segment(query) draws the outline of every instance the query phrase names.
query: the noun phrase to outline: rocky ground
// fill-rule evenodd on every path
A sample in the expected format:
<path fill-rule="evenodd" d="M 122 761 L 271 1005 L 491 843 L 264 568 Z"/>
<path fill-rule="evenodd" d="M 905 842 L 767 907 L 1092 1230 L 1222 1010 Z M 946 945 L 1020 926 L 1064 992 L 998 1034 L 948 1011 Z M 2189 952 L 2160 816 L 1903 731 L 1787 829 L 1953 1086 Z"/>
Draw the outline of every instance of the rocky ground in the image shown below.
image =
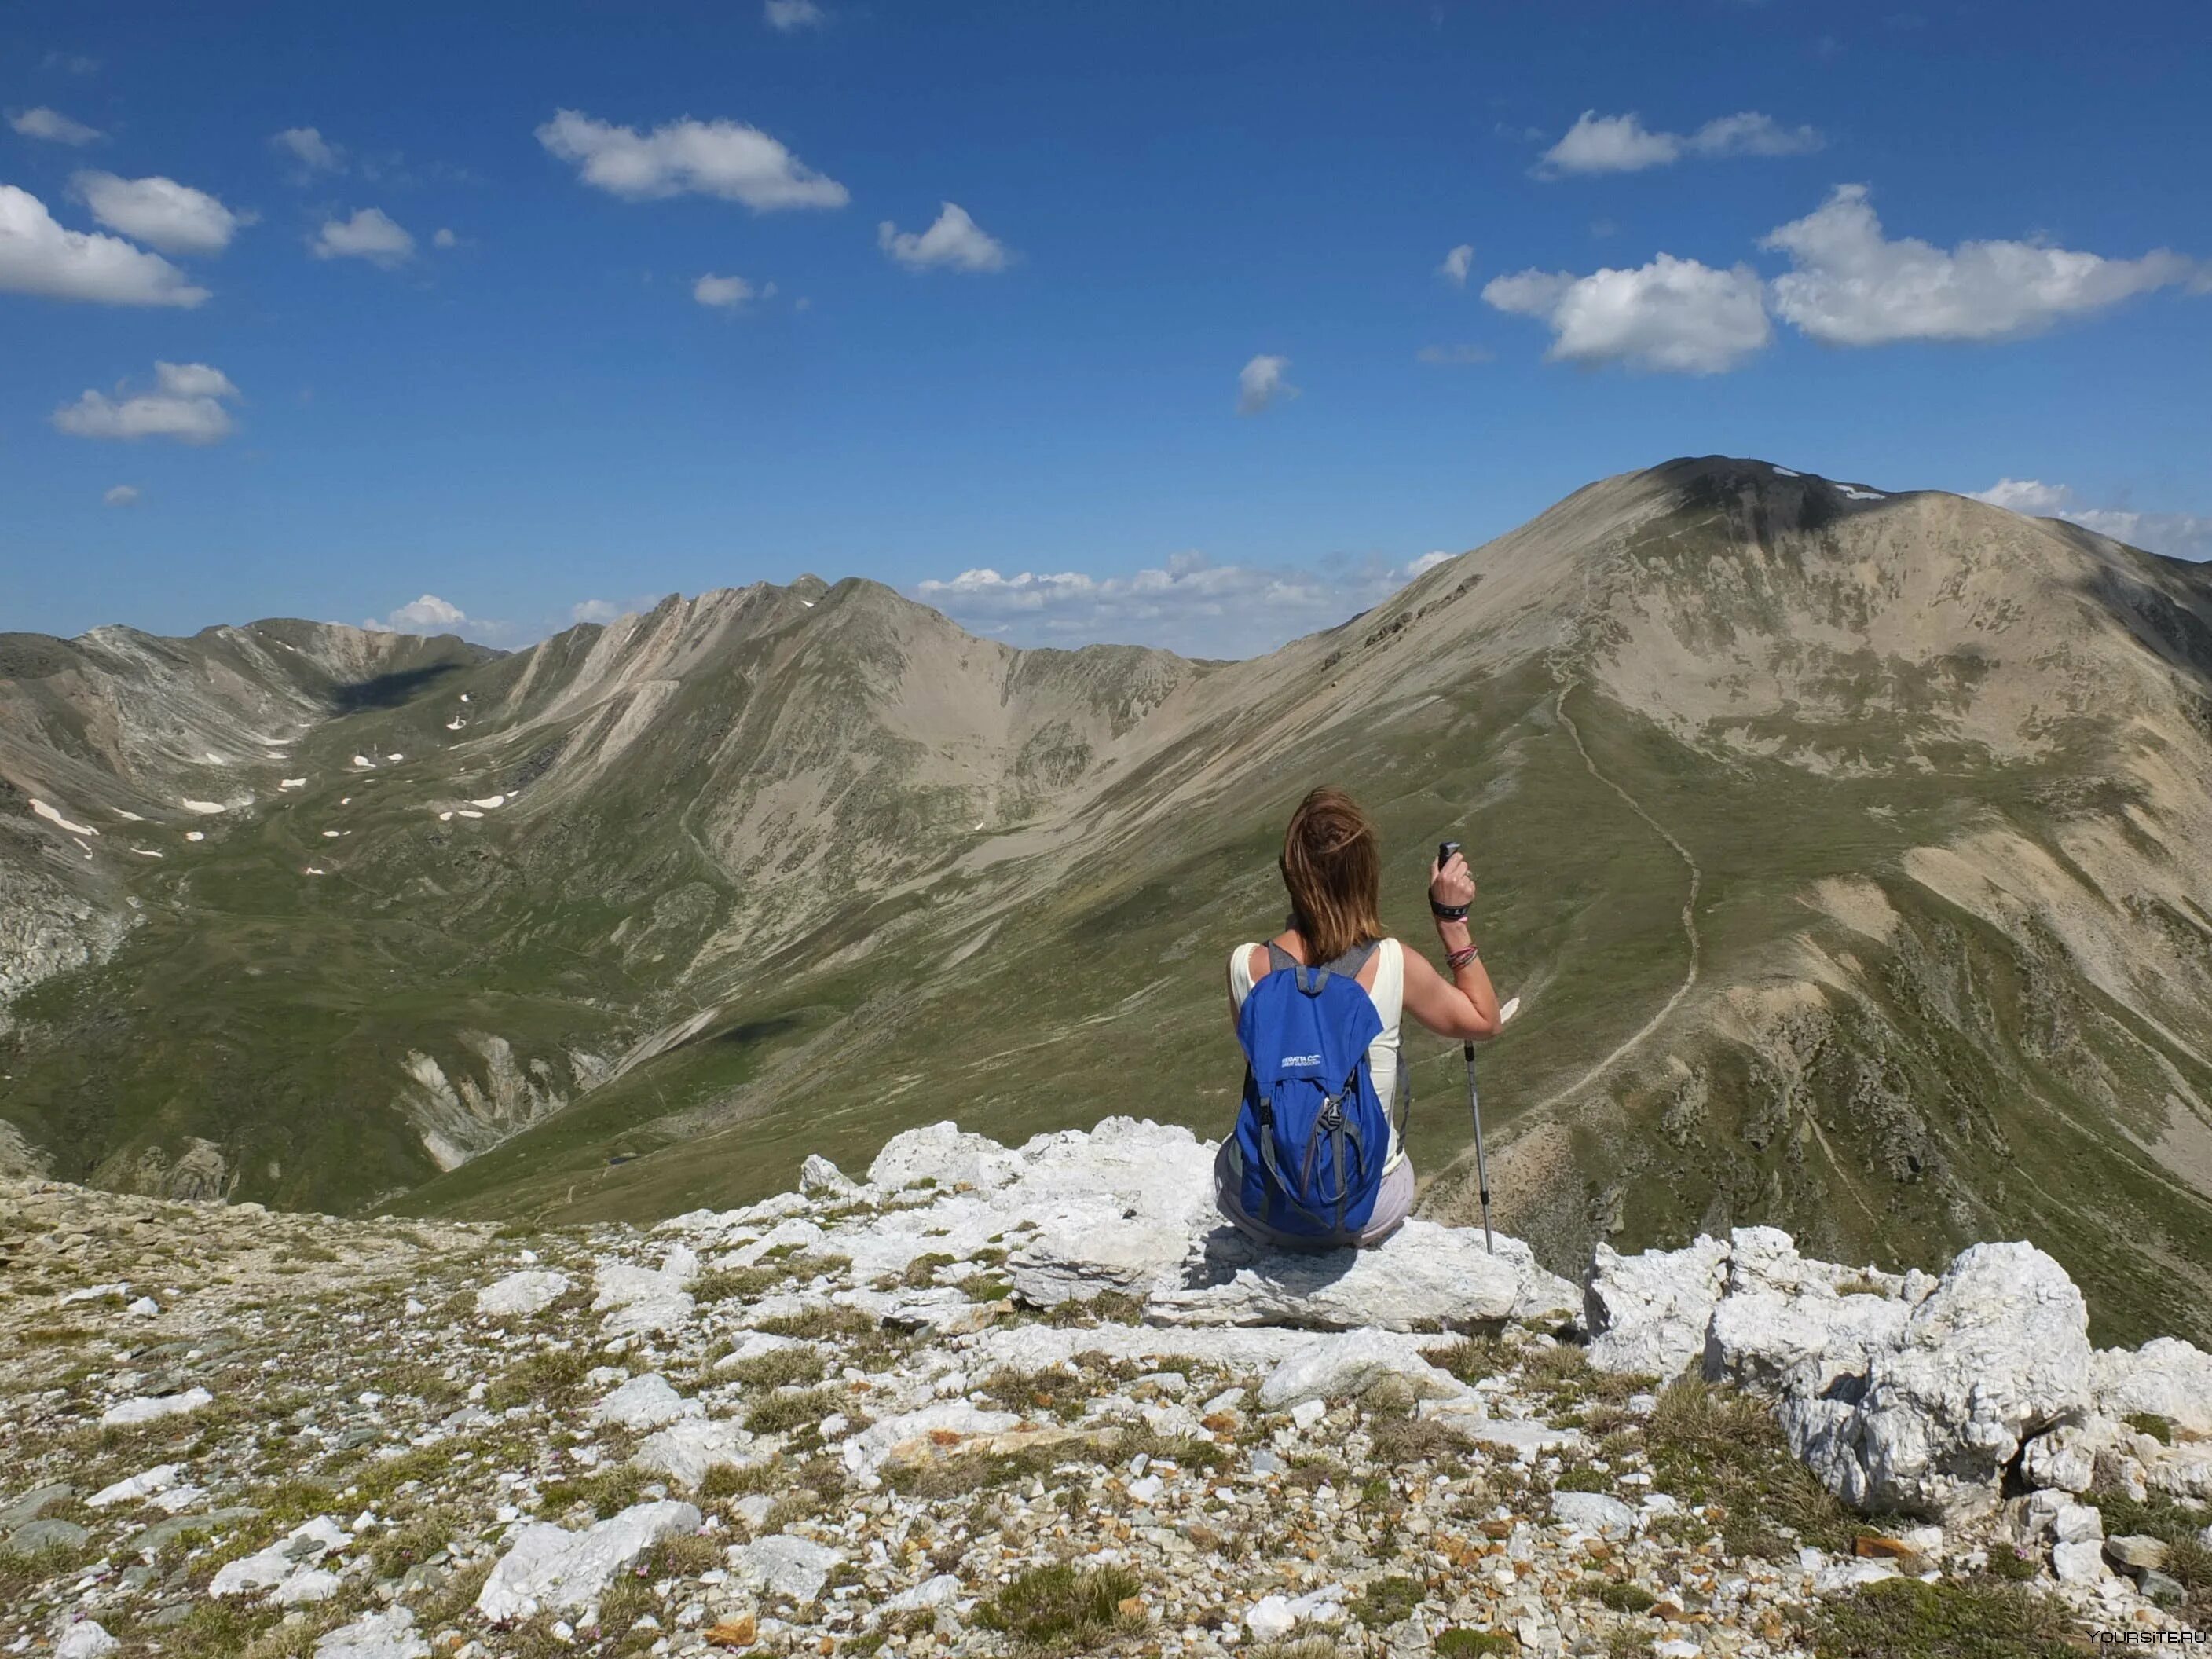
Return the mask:
<path fill-rule="evenodd" d="M 593 1654 L 1355 1654 L 1830 1655 L 2068 1653 L 2094 1633 L 2172 1634 L 2212 1620 L 2211 1522 L 2212 1360 L 2184 1343 L 2093 1353 L 2072 1285 L 2027 1246 L 1977 1246 L 1942 1278 L 1881 1275 L 1806 1261 L 1770 1229 L 1635 1258 L 1601 1254 L 1586 1292 L 1540 1271 L 1517 1244 L 1416 1222 L 1380 1251 L 1324 1260 L 1263 1257 L 1215 1231 L 1206 1215 L 1208 1149 L 1183 1131 L 1115 1121 L 1012 1151 L 943 1126 L 897 1137 L 857 1184 L 817 1159 L 800 1194 L 640 1229 L 530 1230 L 327 1218 L 122 1197 L 48 1182 L 0 1188 L 0 1653 L 398 1659 Z"/>

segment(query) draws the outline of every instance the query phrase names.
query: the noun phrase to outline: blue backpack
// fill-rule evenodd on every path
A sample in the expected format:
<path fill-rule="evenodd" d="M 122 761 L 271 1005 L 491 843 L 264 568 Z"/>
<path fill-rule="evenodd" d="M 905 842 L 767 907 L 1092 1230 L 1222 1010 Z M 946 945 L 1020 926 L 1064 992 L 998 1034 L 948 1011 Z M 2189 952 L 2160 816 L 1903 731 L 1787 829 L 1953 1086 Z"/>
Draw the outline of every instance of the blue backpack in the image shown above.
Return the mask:
<path fill-rule="evenodd" d="M 1241 1201 L 1245 1213 L 1280 1231 L 1319 1237 L 1358 1230 L 1371 1216 L 1389 1149 L 1390 1125 L 1370 1074 L 1367 1049 L 1383 1030 L 1376 1006 L 1355 976 L 1376 947 L 1370 941 L 1321 968 L 1303 966 L 1272 942 L 1267 946 L 1271 970 L 1253 987 L 1238 1015 L 1237 1033 L 1249 1064 L 1235 1136 L 1241 1158 Z"/>

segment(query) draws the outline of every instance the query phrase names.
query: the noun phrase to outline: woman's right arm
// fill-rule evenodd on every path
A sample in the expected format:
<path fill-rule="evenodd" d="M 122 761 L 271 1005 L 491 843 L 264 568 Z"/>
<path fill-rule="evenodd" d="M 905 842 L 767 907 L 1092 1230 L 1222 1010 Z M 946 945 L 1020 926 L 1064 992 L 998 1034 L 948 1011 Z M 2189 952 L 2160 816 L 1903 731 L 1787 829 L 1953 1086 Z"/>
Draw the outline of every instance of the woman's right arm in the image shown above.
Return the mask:
<path fill-rule="evenodd" d="M 1486 1041 L 1497 1036 L 1502 1026 L 1497 994 L 1479 954 L 1472 954 L 1445 979 L 1422 954 L 1405 951 L 1403 1005 L 1421 1024 L 1440 1036 L 1461 1041 Z M 1447 863 L 1432 866 L 1430 895 L 1436 902 L 1449 906 L 1471 905 L 1477 889 L 1462 854 L 1455 851 Z M 1471 932 L 1467 920 L 1437 919 L 1436 927 L 1448 957 L 1473 950 Z"/>

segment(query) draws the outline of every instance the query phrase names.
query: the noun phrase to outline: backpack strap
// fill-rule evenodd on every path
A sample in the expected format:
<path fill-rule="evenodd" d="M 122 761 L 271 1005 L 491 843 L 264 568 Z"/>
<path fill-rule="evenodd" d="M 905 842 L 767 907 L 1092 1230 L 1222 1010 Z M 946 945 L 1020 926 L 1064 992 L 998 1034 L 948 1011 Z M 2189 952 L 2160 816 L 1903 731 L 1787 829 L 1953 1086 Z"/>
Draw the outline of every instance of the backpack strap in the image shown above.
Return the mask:
<path fill-rule="evenodd" d="M 1293 970 L 1297 988 L 1307 995 L 1317 995 L 1333 973 L 1355 978 L 1379 947 L 1379 940 L 1370 940 L 1352 947 L 1329 963 L 1316 968 L 1302 964 L 1271 939 L 1266 945 L 1270 971 Z"/>

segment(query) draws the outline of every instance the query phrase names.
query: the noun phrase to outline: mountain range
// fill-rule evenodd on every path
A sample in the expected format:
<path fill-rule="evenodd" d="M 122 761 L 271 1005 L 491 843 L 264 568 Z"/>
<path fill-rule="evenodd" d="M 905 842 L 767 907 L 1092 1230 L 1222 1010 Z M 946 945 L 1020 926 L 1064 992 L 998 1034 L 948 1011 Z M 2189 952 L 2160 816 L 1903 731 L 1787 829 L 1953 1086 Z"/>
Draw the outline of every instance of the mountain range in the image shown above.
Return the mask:
<path fill-rule="evenodd" d="M 2103 1340 L 2212 1333 L 2212 572 L 1967 498 L 1829 480 L 1755 460 L 1705 457 L 1600 481 L 1334 629 L 1233 663 L 1127 647 L 1017 651 L 865 580 L 722 589 L 503 654 L 459 641 L 276 620 L 168 640 L 111 627 L 71 640 L 0 634 L 0 1164 L 127 1190 L 352 1212 L 641 1220 L 787 1188 L 809 1152 L 860 1166 L 896 1130 L 949 1117 L 1007 1140 L 1126 1114 L 1224 1133 L 1241 1075 L 1223 997 L 1227 951 L 1279 925 L 1276 850 L 1291 805 L 1321 781 L 1351 788 L 1383 830 L 1385 924 L 1425 945 L 1425 863 L 1447 836 L 1469 849 L 1485 961 L 1522 1012 L 1480 1060 L 1496 1216 L 1553 1265 L 1756 1222 L 1784 1226 L 1821 1257 L 1895 1267 L 2025 1234 L 2086 1289 Z M 1456 1048 L 1414 1033 L 1410 1142 L 1430 1213 L 1461 1219 L 1474 1204 L 1464 1073 Z"/>

